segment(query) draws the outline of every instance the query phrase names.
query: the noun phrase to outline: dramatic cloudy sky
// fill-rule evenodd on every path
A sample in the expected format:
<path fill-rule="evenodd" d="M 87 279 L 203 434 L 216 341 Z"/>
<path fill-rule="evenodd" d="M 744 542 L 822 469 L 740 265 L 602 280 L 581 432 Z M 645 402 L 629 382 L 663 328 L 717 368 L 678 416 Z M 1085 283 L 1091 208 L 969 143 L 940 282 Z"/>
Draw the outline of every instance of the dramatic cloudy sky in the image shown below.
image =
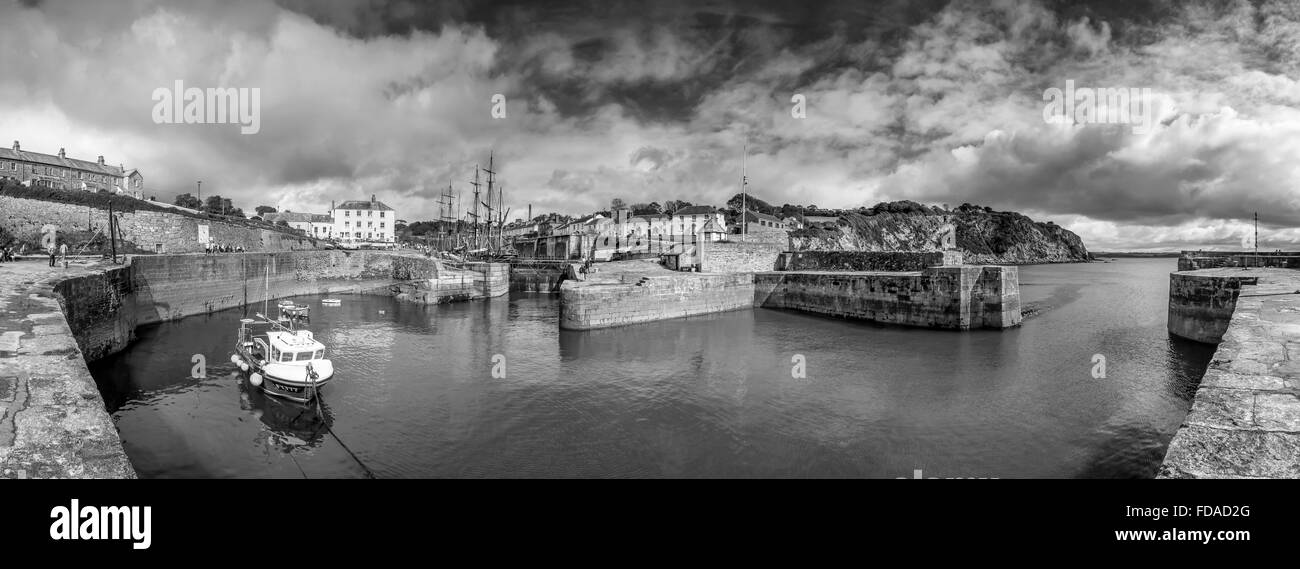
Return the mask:
<path fill-rule="evenodd" d="M 1252 212 L 1260 212 L 1264 247 L 1300 247 L 1300 54 L 1300 3 L 1290 0 L 1048 2 L 1044 0 L 771 2 L 424 2 L 368 0 L 252 2 L 0 1 L 0 141 L 21 140 L 25 149 L 91 157 L 141 169 L 152 194 L 168 200 L 204 179 L 203 192 L 229 196 L 248 211 L 258 204 L 323 212 L 331 201 L 378 195 L 409 220 L 433 218 L 437 193 L 450 182 L 464 192 L 474 167 L 494 148 L 511 211 L 579 213 L 605 207 L 613 197 L 632 202 L 678 199 L 718 204 L 737 191 L 742 144 L 748 139 L 750 191 L 772 202 L 849 208 L 897 198 L 954 205 L 966 202 L 1019 211 L 1072 228 L 1092 250 L 1238 247 Z M 151 93 L 180 79 L 188 86 L 261 88 L 261 132 L 243 136 L 234 125 L 155 125 Z M 1043 91 L 1069 81 L 1088 87 L 1149 88 L 1157 125 L 1137 135 L 1127 126 L 1046 124 Z M 491 97 L 507 96 L 507 118 L 491 118 Z M 807 118 L 790 116 L 794 94 L 807 98 Z"/>

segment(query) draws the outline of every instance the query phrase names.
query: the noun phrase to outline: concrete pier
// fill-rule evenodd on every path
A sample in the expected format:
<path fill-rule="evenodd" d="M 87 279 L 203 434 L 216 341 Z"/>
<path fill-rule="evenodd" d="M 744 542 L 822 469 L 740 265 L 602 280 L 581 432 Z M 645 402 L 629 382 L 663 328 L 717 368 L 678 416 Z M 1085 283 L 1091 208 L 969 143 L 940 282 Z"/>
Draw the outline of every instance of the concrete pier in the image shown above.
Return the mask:
<path fill-rule="evenodd" d="M 55 287 L 62 280 L 103 274 L 104 266 L 53 268 L 42 262 L 19 262 L 0 265 L 0 478 L 135 478 L 136 474 L 123 449 L 117 431 L 59 303 Z"/>
<path fill-rule="evenodd" d="M 776 253 L 772 249 L 769 256 L 755 261 L 748 250 L 744 267 L 773 267 L 779 270 L 727 272 L 677 273 L 652 264 L 636 263 L 612 275 L 600 274 L 585 281 L 566 281 L 561 287 L 561 329 L 583 330 L 670 319 L 754 307 L 791 309 L 833 316 L 903 325 L 962 330 L 1013 327 L 1022 322 L 1017 267 L 963 265 L 960 252 L 887 252 L 813 251 Z"/>
<path fill-rule="evenodd" d="M 1200 385 L 1186 418 L 1171 442 L 1157 477 L 1164 478 L 1300 478 L 1300 271 L 1277 268 L 1255 269 L 1223 268 L 1178 272 L 1171 275 L 1170 333 L 1202 341 L 1220 342 Z"/>
<path fill-rule="evenodd" d="M 838 317 L 910 326 L 962 330 L 981 328 L 1005 328 L 1019 325 L 1022 321 L 1017 267 L 960 265 L 931 267 L 923 270 L 906 272 L 862 271 L 777 271 L 754 274 L 755 305 L 767 308 L 790 309 Z"/>

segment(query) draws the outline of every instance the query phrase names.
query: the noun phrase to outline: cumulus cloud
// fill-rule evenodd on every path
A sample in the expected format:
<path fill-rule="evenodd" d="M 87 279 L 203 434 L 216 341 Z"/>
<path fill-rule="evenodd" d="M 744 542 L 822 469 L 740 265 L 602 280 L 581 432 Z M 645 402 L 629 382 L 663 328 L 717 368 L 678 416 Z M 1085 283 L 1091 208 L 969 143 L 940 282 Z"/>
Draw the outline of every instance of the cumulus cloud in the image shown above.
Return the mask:
<path fill-rule="evenodd" d="M 850 208 L 892 198 L 955 204 L 966 202 L 1022 211 L 1078 231 L 1091 247 L 1104 249 L 1232 246 L 1250 215 L 1259 211 L 1267 247 L 1296 243 L 1300 211 L 1295 189 L 1300 167 L 1300 11 L 1288 0 L 1209 2 L 1124 8 L 1104 1 L 1060 7 L 1035 0 L 715 3 L 441 2 L 394 0 L 136 2 L 126 5 L 56 1 L 0 4 L 0 46 L 6 71 L 0 75 L 0 131 L 29 149 L 96 157 L 142 169 L 151 192 L 166 200 L 204 180 L 204 191 L 226 195 L 248 210 L 259 204 L 322 212 L 330 201 L 379 195 L 413 221 L 437 215 L 436 195 L 449 184 L 462 191 L 492 151 L 513 211 L 579 213 L 605 207 L 613 197 L 635 202 L 677 199 L 720 204 L 739 189 L 741 145 L 748 145 L 749 189 L 770 202 Z M 152 91 L 179 80 L 196 87 L 260 87 L 262 132 L 246 136 L 230 125 L 157 125 L 151 119 Z M 1149 132 L 1135 133 L 1124 124 L 1049 125 L 1043 121 L 1043 90 L 1069 81 L 1084 87 L 1146 88 L 1158 121 Z M 491 96 L 507 96 L 507 119 L 491 118 Z M 794 94 L 805 95 L 807 118 L 791 117 Z"/>

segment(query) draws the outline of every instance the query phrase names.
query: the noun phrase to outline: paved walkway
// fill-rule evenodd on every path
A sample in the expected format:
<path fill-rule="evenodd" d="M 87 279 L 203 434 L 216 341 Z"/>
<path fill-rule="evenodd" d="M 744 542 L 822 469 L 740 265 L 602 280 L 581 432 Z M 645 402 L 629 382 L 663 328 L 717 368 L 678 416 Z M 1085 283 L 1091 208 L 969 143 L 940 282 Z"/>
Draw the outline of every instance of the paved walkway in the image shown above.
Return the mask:
<path fill-rule="evenodd" d="M 1188 416 L 1171 442 L 1158 477 L 1167 478 L 1300 478 L 1300 271 L 1281 269 L 1250 270 L 1260 275 L 1259 285 L 1243 287 L 1232 320 L 1201 383 Z M 1242 269 L 1232 269 L 1232 275 L 1242 276 Z"/>
<path fill-rule="evenodd" d="M 55 283 L 69 276 L 92 274 L 105 265 L 86 263 L 74 264 L 69 268 L 49 268 L 45 260 L 0 263 L 0 478 L 135 478 L 135 473 L 125 454 L 117 432 L 52 290 Z"/>

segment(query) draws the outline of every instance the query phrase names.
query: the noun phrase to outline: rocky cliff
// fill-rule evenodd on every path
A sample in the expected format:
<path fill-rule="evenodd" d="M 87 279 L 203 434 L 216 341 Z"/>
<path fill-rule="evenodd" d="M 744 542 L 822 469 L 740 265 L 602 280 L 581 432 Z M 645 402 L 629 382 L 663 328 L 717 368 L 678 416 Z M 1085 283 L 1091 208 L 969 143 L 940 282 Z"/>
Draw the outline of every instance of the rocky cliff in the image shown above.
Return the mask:
<path fill-rule="evenodd" d="M 1092 258 L 1077 235 L 1052 223 L 1040 223 L 1016 212 L 999 212 L 972 206 L 964 206 L 952 211 L 883 212 L 868 214 L 850 213 L 840 216 L 836 223 L 815 225 L 791 233 L 792 246 L 796 250 L 909 251 L 921 252 L 942 250 L 942 240 L 949 224 L 954 228 L 956 248 L 963 251 L 966 264 L 1018 264 L 1084 262 Z"/>

